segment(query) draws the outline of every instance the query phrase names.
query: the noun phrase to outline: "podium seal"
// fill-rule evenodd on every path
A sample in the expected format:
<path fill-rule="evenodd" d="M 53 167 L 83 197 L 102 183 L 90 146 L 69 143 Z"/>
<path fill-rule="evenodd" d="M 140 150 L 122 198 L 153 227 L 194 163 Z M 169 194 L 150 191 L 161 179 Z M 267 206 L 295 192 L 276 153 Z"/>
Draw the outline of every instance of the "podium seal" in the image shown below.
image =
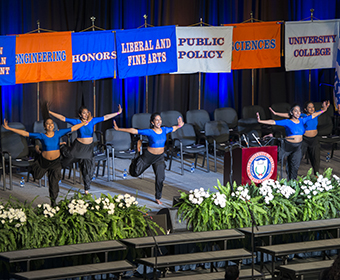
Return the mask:
<path fill-rule="evenodd" d="M 257 152 L 250 157 L 247 163 L 247 174 L 250 180 L 257 184 L 269 179 L 271 177 L 275 170 L 274 161 L 273 157 L 269 154 L 265 152 Z"/>

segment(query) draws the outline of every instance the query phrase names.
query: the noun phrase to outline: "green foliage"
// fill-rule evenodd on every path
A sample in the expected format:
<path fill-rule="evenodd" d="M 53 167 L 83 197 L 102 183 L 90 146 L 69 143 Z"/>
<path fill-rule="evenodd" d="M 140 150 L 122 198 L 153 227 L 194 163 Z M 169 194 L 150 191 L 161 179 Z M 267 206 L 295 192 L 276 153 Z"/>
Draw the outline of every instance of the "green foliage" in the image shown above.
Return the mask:
<path fill-rule="evenodd" d="M 121 195 L 113 197 L 103 194 L 98 198 L 78 193 L 70 198 L 66 197 L 60 201 L 57 207 L 53 208 L 46 204 L 33 207 L 32 204 L 22 203 L 12 198 L 4 204 L 0 204 L 0 252 L 54 246 L 127 238 L 147 236 L 147 229 L 150 228 L 156 235 L 159 228 L 165 235 L 164 230 L 151 220 L 146 220 L 140 211 L 145 212 L 150 211 L 144 206 L 138 206 L 135 198 L 128 195 L 123 196 Z"/>
<path fill-rule="evenodd" d="M 201 231 L 247 227 L 251 226 L 251 212 L 259 225 L 276 224 L 322 219 L 335 218 L 339 217 L 340 204 L 339 189 L 340 178 L 332 174 L 332 169 L 328 168 L 323 175 L 314 176 L 311 168 L 305 177 L 300 177 L 296 180 L 287 181 L 286 179 L 282 179 L 278 182 L 265 182 L 261 185 L 252 184 L 244 186 L 237 186 L 235 182 L 233 184 L 233 192 L 229 183 L 223 187 L 219 181 L 214 188 L 218 194 L 216 197 L 213 192 L 201 190 L 190 191 L 190 193 L 180 192 L 181 200 L 179 207 L 178 215 L 187 220 L 189 226 L 192 226 L 194 231 Z M 217 202 L 217 197 L 224 194 L 224 203 Z"/>

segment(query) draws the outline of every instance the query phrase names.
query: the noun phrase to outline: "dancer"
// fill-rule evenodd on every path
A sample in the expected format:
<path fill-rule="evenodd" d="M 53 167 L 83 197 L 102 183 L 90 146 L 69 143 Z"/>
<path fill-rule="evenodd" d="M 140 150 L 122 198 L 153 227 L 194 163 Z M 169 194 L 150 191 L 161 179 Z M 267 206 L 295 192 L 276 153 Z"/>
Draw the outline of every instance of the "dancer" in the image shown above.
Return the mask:
<path fill-rule="evenodd" d="M 303 136 L 302 149 L 302 157 L 307 151 L 309 159 L 310 159 L 314 174 L 315 176 L 319 172 L 320 164 L 320 148 L 319 141 L 317 136 L 318 132 L 317 128 L 318 124 L 318 116 L 306 122 L 305 127 L 305 132 Z M 305 113 L 301 113 L 301 117 L 304 118 L 314 113 L 315 109 L 314 103 L 310 101 L 307 101 L 304 106 Z M 276 112 L 271 108 L 269 108 L 271 112 L 275 115 L 288 118 L 290 114 L 286 113 L 280 113 Z M 321 111 L 326 111 L 329 105 L 329 101 L 323 101 Z"/>
<path fill-rule="evenodd" d="M 157 204 L 163 204 L 160 200 L 162 196 L 163 183 L 165 179 L 165 173 L 164 150 L 165 143 L 167 138 L 166 135 L 171 132 L 175 131 L 180 128 L 184 125 L 183 121 L 181 117 L 178 118 L 178 125 L 170 127 L 161 127 L 162 121 L 161 117 L 159 113 L 153 113 L 150 118 L 150 129 L 139 130 L 132 128 L 119 128 L 114 120 L 113 122 L 114 130 L 126 132 L 133 134 L 138 134 L 147 136 L 149 141 L 149 145 L 147 149 L 143 154 L 132 160 L 129 170 L 131 176 L 136 177 L 140 176 L 151 164 L 152 166 L 156 177 L 155 180 L 155 200 Z M 138 150 L 140 147 L 140 143 L 139 141 Z"/>
<path fill-rule="evenodd" d="M 288 180 L 296 179 L 297 177 L 298 170 L 301 160 L 302 153 L 301 152 L 301 146 L 303 138 L 303 134 L 305 133 L 305 126 L 306 122 L 320 115 L 325 112 L 322 110 L 314 113 L 304 118 L 300 118 L 301 112 L 300 105 L 293 105 L 289 112 L 289 119 L 281 120 L 277 121 L 273 120 L 261 120 L 258 112 L 257 115 L 257 121 L 264 124 L 271 125 L 279 125 L 285 127 L 286 132 L 286 136 L 284 140 L 284 146 L 283 153 L 280 158 L 287 156 L 287 170 Z M 326 110 L 328 109 L 330 103 L 327 103 Z"/>
<path fill-rule="evenodd" d="M 77 133 L 77 139 L 73 142 L 68 155 L 62 162 L 62 166 L 70 166 L 75 160 L 80 160 L 80 169 L 82 173 L 84 185 L 85 194 L 89 193 L 90 186 L 95 167 L 95 164 L 93 154 L 93 145 L 94 147 L 93 138 L 94 126 L 98 123 L 111 119 L 122 113 L 122 109 L 120 105 L 118 107 L 118 112 L 114 113 L 107 114 L 101 117 L 92 118 L 91 114 L 85 106 L 81 106 L 78 111 L 79 117 L 81 119 L 75 119 L 67 118 L 60 114 L 50 111 L 49 112 L 51 115 L 60 120 L 74 125 L 78 124 L 84 121 L 87 121 L 86 125 L 79 129 Z"/>
<path fill-rule="evenodd" d="M 6 129 L 18 134 L 22 136 L 40 140 L 42 144 L 42 151 L 37 158 L 31 167 L 30 171 L 33 175 L 34 179 L 38 180 L 42 178 L 47 171 L 48 173 L 49 189 L 49 193 L 52 207 L 56 207 L 56 201 L 59 191 L 59 182 L 61 178 L 60 145 L 60 138 L 66 134 L 77 130 L 81 127 L 87 123 L 85 121 L 66 129 L 60 129 L 54 132 L 54 121 L 50 118 L 46 118 L 44 121 L 44 127 L 47 133 L 30 133 L 24 130 L 9 127 L 6 119 L 4 119 L 3 127 Z"/>

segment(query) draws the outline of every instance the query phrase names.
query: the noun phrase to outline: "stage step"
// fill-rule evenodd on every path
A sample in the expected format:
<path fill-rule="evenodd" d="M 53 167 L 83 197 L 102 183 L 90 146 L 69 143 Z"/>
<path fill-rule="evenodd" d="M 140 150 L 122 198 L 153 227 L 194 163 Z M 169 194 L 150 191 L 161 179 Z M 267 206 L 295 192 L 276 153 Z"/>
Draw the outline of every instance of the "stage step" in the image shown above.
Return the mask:
<path fill-rule="evenodd" d="M 141 258 L 136 260 L 138 263 L 154 268 L 157 266 L 157 268 L 162 268 L 175 266 L 179 265 L 192 264 L 223 261 L 232 260 L 240 260 L 244 259 L 251 258 L 251 253 L 244 249 L 233 249 L 229 250 L 222 250 L 216 251 L 202 252 L 187 254 L 181 254 L 165 256 L 157 256 L 157 264 L 155 263 L 156 257 Z"/>
<path fill-rule="evenodd" d="M 72 266 L 58 268 L 30 271 L 11 274 L 12 277 L 16 279 L 29 280 L 36 280 L 57 279 L 66 278 L 87 276 L 110 273 L 114 274 L 134 270 L 135 266 L 125 260 L 121 261 L 118 261 L 101 263 Z"/>
<path fill-rule="evenodd" d="M 336 238 L 332 239 L 328 239 L 311 241 L 282 244 L 267 246 L 260 246 L 255 249 L 258 251 L 272 255 L 274 257 L 287 255 L 295 253 L 300 253 L 316 251 L 323 251 L 336 249 L 340 249 L 340 238 Z"/>
<path fill-rule="evenodd" d="M 322 260 L 320 261 L 315 261 L 306 263 L 306 262 L 295 264 L 284 265 L 280 265 L 278 268 L 280 271 L 280 275 L 287 275 L 287 274 L 293 279 L 298 278 L 296 277 L 311 274 L 318 275 L 322 270 L 328 268 L 333 264 L 334 260 Z"/>
<path fill-rule="evenodd" d="M 194 271 L 191 275 L 179 276 L 170 277 L 167 279 L 172 280 L 193 280 L 191 279 L 200 280 L 224 280 L 225 278 L 225 271 L 220 271 L 222 272 L 202 273 L 196 273 L 195 275 Z M 242 280 L 251 279 L 252 275 L 252 270 L 250 269 L 241 269 L 240 271 L 240 275 L 239 279 Z M 254 270 L 254 279 L 262 278 L 262 274 L 258 271 Z"/>

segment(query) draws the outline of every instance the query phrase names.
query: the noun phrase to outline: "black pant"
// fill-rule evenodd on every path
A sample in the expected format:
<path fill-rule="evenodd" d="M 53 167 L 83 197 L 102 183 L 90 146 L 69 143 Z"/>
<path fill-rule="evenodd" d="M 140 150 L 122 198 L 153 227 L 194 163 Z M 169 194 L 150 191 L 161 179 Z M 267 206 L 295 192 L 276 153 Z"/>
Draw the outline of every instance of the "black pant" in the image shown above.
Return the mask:
<path fill-rule="evenodd" d="M 320 164 L 320 146 L 318 138 L 318 136 L 312 137 L 303 136 L 302 151 L 302 156 L 304 156 L 305 155 L 307 150 L 308 157 L 310 161 L 315 175 L 319 172 Z"/>
<path fill-rule="evenodd" d="M 298 170 L 300 165 L 302 152 L 301 146 L 302 148 L 302 142 L 298 143 L 292 143 L 288 141 L 285 139 L 283 142 L 282 148 L 280 156 L 281 164 L 283 164 L 283 160 L 286 156 L 287 158 L 287 168 L 286 168 L 288 180 L 296 179 L 298 174 Z"/>
<path fill-rule="evenodd" d="M 59 191 L 59 182 L 61 179 L 61 166 L 60 157 L 54 160 L 49 160 L 45 159 L 41 154 L 33 164 L 31 170 L 32 173 L 34 178 L 38 180 L 42 178 L 47 171 L 48 173 L 49 189 L 49 193 L 51 201 L 51 206 L 55 206 L 56 201 Z"/>
<path fill-rule="evenodd" d="M 93 155 L 93 149 L 94 143 L 88 144 L 84 144 L 80 142 L 76 139 L 73 143 L 69 151 L 64 152 L 64 157 L 62 161 L 62 167 L 70 167 L 73 163 L 79 160 L 80 170 L 83 176 L 84 188 L 85 190 L 89 190 L 95 168 L 95 163 Z"/>
<path fill-rule="evenodd" d="M 151 164 L 156 177 L 155 180 L 155 198 L 157 199 L 161 199 L 162 195 L 163 183 L 165 179 L 165 170 L 164 153 L 157 155 L 150 153 L 147 149 L 143 154 L 133 159 L 129 168 L 129 172 L 131 176 L 136 177 L 140 176 Z"/>

